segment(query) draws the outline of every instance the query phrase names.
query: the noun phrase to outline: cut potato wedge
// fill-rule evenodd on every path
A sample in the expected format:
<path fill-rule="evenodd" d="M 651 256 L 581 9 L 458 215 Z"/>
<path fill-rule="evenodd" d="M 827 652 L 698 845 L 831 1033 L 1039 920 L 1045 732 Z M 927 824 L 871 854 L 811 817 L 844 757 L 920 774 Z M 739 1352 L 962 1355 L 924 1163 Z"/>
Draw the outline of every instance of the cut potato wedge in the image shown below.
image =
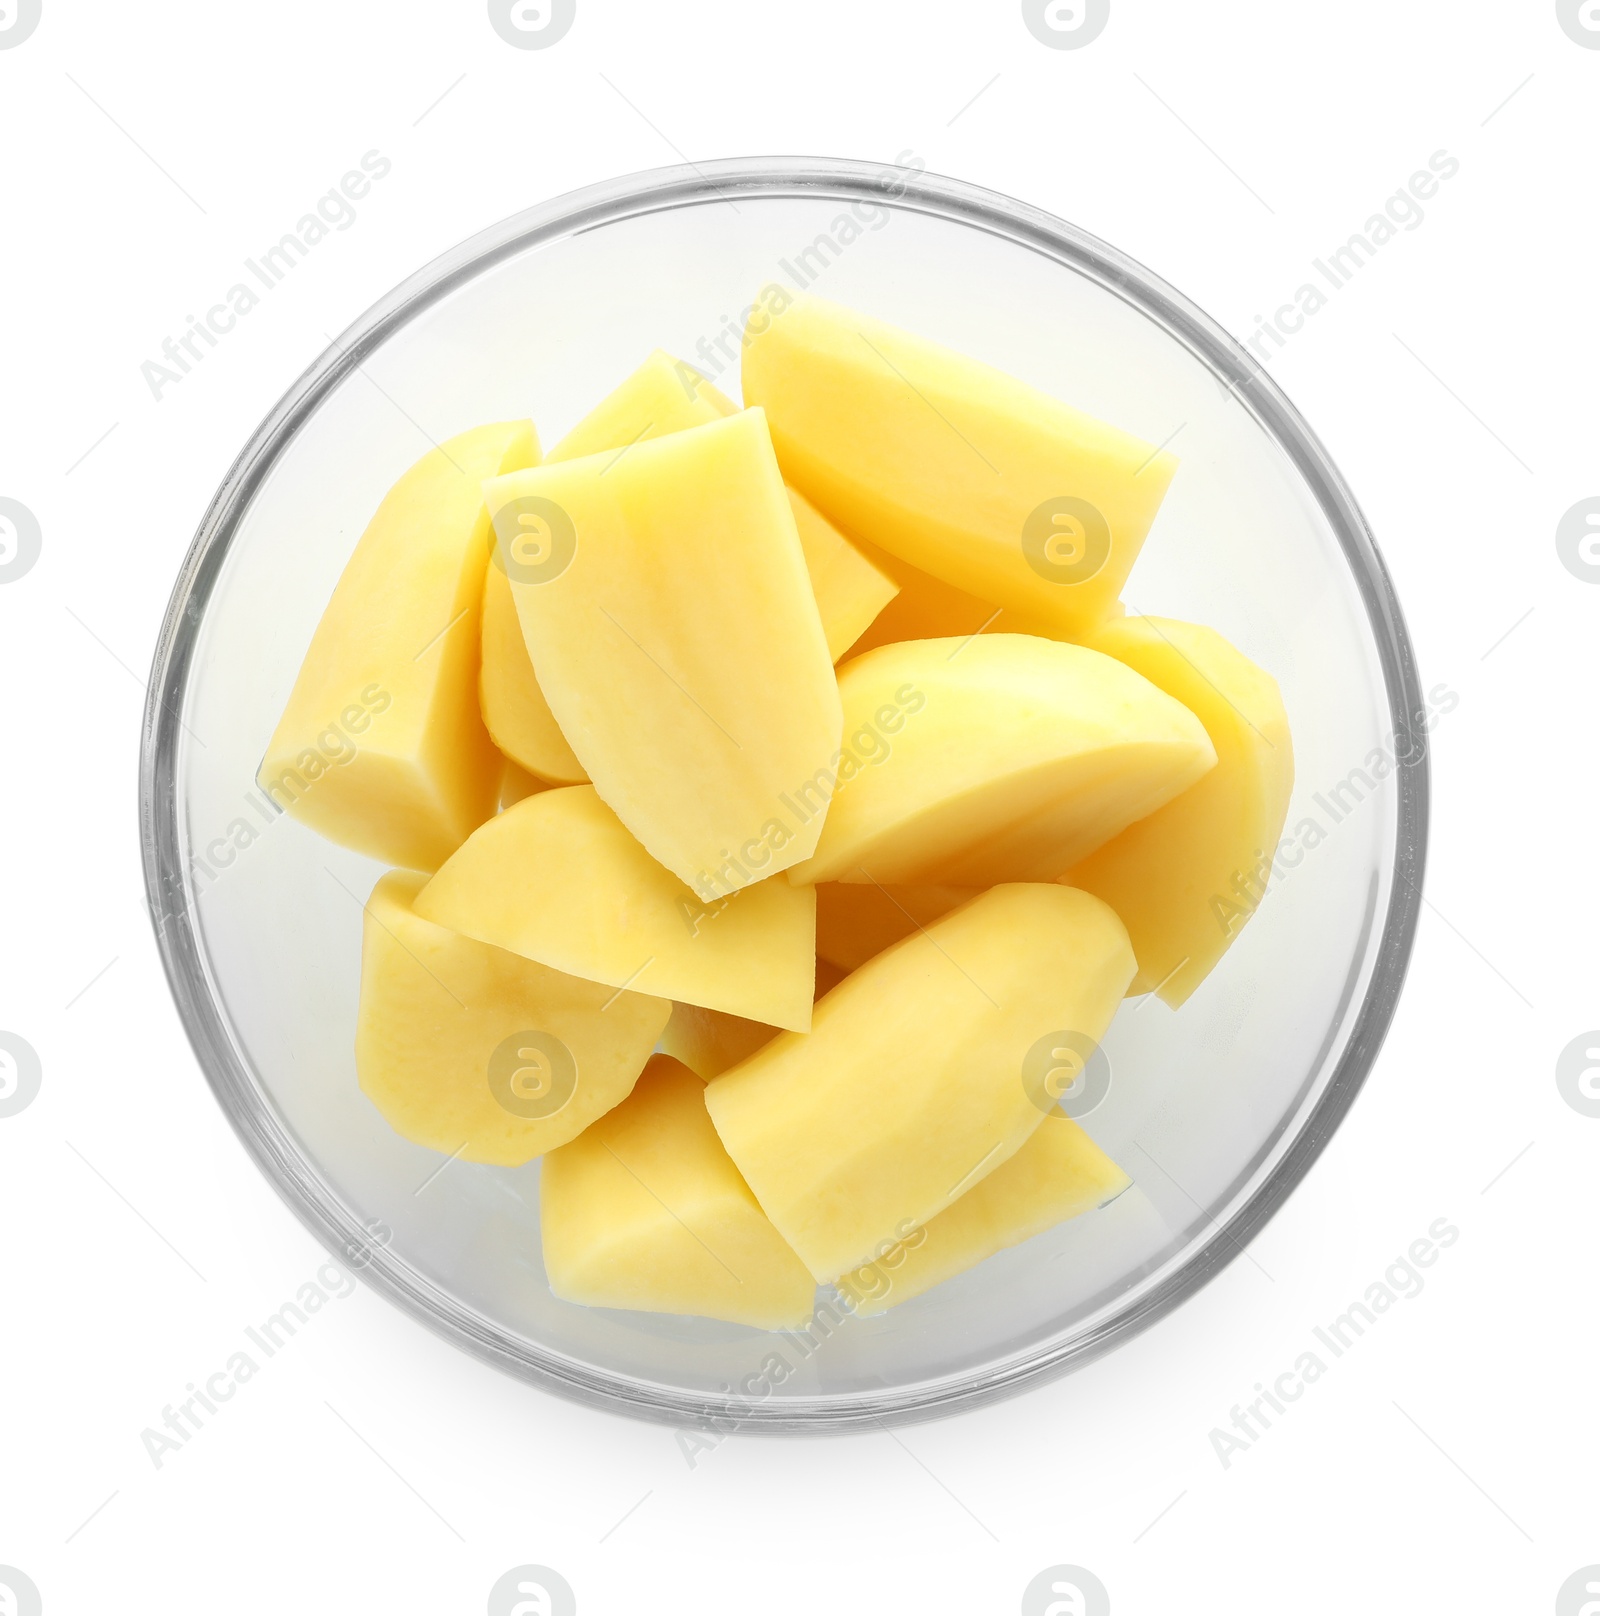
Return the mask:
<path fill-rule="evenodd" d="M 847 972 L 853 971 L 886 948 L 977 895 L 977 888 L 945 886 L 883 886 L 867 883 L 830 882 L 817 886 L 817 957 Z"/>
<path fill-rule="evenodd" d="M 736 412 L 738 408 L 689 365 L 658 349 L 549 451 L 544 462 L 550 464 L 606 453 L 616 456 L 626 453 L 632 445 L 717 420 Z"/>
<path fill-rule="evenodd" d="M 1163 618 L 1130 617 L 1104 626 L 1091 642 L 1094 648 L 1123 662 L 1192 710 L 1204 725 L 1218 757 L 1218 766 L 1187 790 L 1101 847 L 1061 877 L 1066 883 L 1095 893 L 1113 906 L 1126 923 L 1140 967 L 1130 992 L 1155 992 L 1173 1008 L 1182 1004 L 1222 957 L 1260 901 L 1286 817 L 1295 774 L 1289 725 L 1276 682 L 1210 628 Z"/>
<path fill-rule="evenodd" d="M 484 722 L 499 749 L 542 778 L 556 784 L 587 782 L 588 776 L 565 739 L 540 686 L 524 640 L 503 561 L 495 551 L 484 585 L 483 654 L 480 694 Z M 547 465 L 596 453 L 622 454 L 637 443 L 736 414 L 739 408 L 689 366 L 658 350 L 546 456 Z M 897 592 L 895 581 L 854 547 L 803 498 L 789 489 L 791 508 L 832 661 L 843 656 Z"/>
<path fill-rule="evenodd" d="M 791 488 L 788 494 L 810 580 L 825 631 L 831 660 L 837 663 L 862 636 L 898 593 L 898 584 L 883 570 L 874 565 L 801 495 Z"/>
<path fill-rule="evenodd" d="M 778 1034 L 778 1027 L 690 1004 L 676 1003 L 660 1039 L 662 1050 L 685 1064 L 706 1082 L 742 1061 Z M 844 978 L 845 973 L 820 958 L 817 963 L 816 998 L 820 999 Z"/>
<path fill-rule="evenodd" d="M 258 774 L 259 784 L 277 804 L 332 840 L 385 862 L 423 871 L 434 870 L 496 807 L 503 765 L 479 714 L 480 609 L 490 533 L 482 492 L 484 480 L 535 463 L 540 449 L 530 422 L 513 420 L 465 432 L 424 456 L 390 490 L 362 536 L 323 614 Z"/>
<path fill-rule="evenodd" d="M 497 555 L 490 554 L 485 575 L 482 615 L 482 656 L 479 691 L 483 721 L 496 746 L 526 770 L 551 784 L 587 783 L 587 775 L 568 744 L 540 688 L 527 651 L 508 576 Z"/>
<path fill-rule="evenodd" d="M 550 708 L 600 795 L 655 859 L 707 897 L 731 892 L 787 868 L 814 849 L 822 817 L 796 822 L 783 796 L 827 767 L 839 747 L 840 699 L 794 520 L 760 411 L 748 411 L 636 445 L 622 457 L 590 456 L 495 480 L 487 488 L 527 645 Z M 530 534 L 537 560 L 517 559 Z"/>
<path fill-rule="evenodd" d="M 870 1263 L 839 1278 L 837 1287 L 859 1316 L 874 1316 L 913 1298 L 1004 1249 L 1031 1238 L 1064 1221 L 1100 1206 L 1123 1191 L 1131 1181 L 1073 1119 L 1058 1111 L 1050 1113 L 1015 1154 L 929 1222 Z"/>
<path fill-rule="evenodd" d="M 549 788 L 548 783 L 530 773 L 509 758 L 504 761 L 499 803 L 502 810 L 527 797 Z"/>
<path fill-rule="evenodd" d="M 518 803 L 481 827 L 417 896 L 417 913 L 438 924 L 588 980 L 648 992 L 800 1031 L 810 1026 L 814 972 L 814 892 L 781 880 L 760 883 L 707 905 L 646 853 L 589 785 L 550 789 Z"/>
<path fill-rule="evenodd" d="M 726 1153 L 707 1114 L 703 1084 L 686 1067 L 664 1055 L 651 1061 L 629 1099 L 543 1162 L 540 1189 L 541 1230 L 546 1273 L 555 1296 L 581 1305 L 696 1315 L 772 1330 L 803 1328 L 811 1316 L 815 1287 L 810 1275 L 768 1220 Z"/>
<path fill-rule="evenodd" d="M 893 1248 L 1014 1154 L 1044 1118 L 1030 1063 L 1068 1034 L 1095 1044 L 1103 1034 L 1136 968 L 1124 928 L 1101 901 L 1054 884 L 998 886 L 869 961 L 818 1003 L 810 1035 L 784 1033 L 708 1085 L 707 1102 L 721 1140 L 769 1217 L 819 1281 L 829 1281 Z"/>
<path fill-rule="evenodd" d="M 816 853 L 790 871 L 792 882 L 965 885 L 1053 879 L 1117 833 L 1186 789 L 1216 763 L 1203 725 L 1188 709 L 1128 667 L 1097 651 L 1023 635 L 985 635 L 976 639 L 903 642 L 853 658 L 839 673 L 848 764 L 840 770 Z"/>
<path fill-rule="evenodd" d="M 801 294 L 780 308 L 775 294 L 750 318 L 741 372 L 745 402 L 766 410 L 777 455 L 787 480 L 851 537 L 867 540 L 956 588 L 1076 634 L 1095 626 L 1117 598 L 1176 470 L 1176 457 L 970 358 L 836 304 Z"/>
<path fill-rule="evenodd" d="M 572 977 L 427 921 L 416 914 L 413 903 L 428 877 L 397 870 L 380 879 L 366 906 L 355 1065 L 361 1087 L 394 1129 L 411 1141 L 466 1160 L 514 1167 L 567 1142 L 628 1096 L 671 1012 L 668 1001 Z"/>

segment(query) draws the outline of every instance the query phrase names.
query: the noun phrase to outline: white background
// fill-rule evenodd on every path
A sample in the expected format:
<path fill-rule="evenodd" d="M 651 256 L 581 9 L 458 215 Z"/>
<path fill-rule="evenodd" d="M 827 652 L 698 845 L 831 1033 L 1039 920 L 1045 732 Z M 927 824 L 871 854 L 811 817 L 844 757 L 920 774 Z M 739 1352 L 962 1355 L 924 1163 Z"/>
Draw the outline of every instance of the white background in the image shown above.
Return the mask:
<path fill-rule="evenodd" d="M 1600 1124 L 1562 1101 L 1556 1057 L 1600 1018 L 1594 943 L 1595 666 L 1600 590 L 1561 566 L 1554 533 L 1564 511 L 1599 492 L 1600 54 L 1568 39 L 1552 4 L 1115 0 L 1105 33 L 1079 51 L 1036 43 L 1014 4 L 579 0 L 576 26 L 550 50 L 513 50 L 490 28 L 482 2 L 135 6 L 45 0 L 37 32 L 0 56 L 0 491 L 37 515 L 43 557 L 0 591 L 0 1024 L 39 1051 L 42 1092 L 0 1127 L 0 1561 L 28 1572 L 50 1612 L 482 1611 L 494 1580 L 523 1561 L 560 1569 L 585 1611 L 1013 1611 L 1042 1567 L 1086 1565 L 1128 1612 L 1554 1611 L 1561 1583 L 1600 1556 L 1597 1252 Z M 1135 255 L 1243 337 L 1440 148 L 1459 158 L 1460 176 L 1270 363 L 1357 490 L 1404 600 L 1427 687 L 1446 680 L 1461 702 L 1434 734 L 1435 805 L 1425 920 L 1396 1026 L 1358 1105 L 1311 1174 L 1250 1251 L 1175 1315 L 1089 1370 L 981 1414 L 845 1440 L 731 1439 L 691 1469 L 670 1430 L 583 1411 L 477 1366 L 364 1290 L 329 1306 L 159 1472 L 139 1437 L 325 1260 L 244 1155 L 199 1076 L 160 975 L 136 862 L 136 764 L 143 680 L 173 578 L 212 489 L 270 404 L 335 334 L 403 276 L 490 221 L 595 180 L 681 160 L 772 153 L 899 157 L 1035 202 Z M 394 171 L 286 284 L 158 405 L 138 368 L 373 147 Z M 1462 1231 L 1426 1281 L 1227 1469 L 1208 1438 L 1441 1216 Z"/>

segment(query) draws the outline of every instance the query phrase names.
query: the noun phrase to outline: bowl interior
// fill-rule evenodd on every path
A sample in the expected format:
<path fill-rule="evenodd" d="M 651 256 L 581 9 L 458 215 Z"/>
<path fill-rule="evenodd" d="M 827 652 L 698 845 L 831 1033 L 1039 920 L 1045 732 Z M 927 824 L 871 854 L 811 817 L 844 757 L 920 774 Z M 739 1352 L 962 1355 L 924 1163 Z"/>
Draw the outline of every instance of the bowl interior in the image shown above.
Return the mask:
<path fill-rule="evenodd" d="M 1058 226 L 1052 243 L 1019 239 L 1022 211 L 976 192 L 839 165 L 824 174 L 635 183 L 592 210 L 458 254 L 448 283 L 420 280 L 353 335 L 360 366 L 331 360 L 255 449 L 252 475 L 215 508 L 174 608 L 173 633 L 184 644 L 155 725 L 166 748 L 181 930 L 171 965 L 221 1033 L 202 1053 L 218 1092 L 280 1186 L 322 1232 L 376 1221 L 387 1233 L 369 1273 L 456 1338 L 537 1379 L 638 1410 L 682 1417 L 732 1400 L 754 1421 L 776 1425 L 930 1409 L 1097 1350 L 1229 1254 L 1219 1244 L 1244 1210 L 1297 1176 L 1332 1083 L 1358 1084 L 1370 1053 L 1352 1065 L 1351 1035 L 1372 995 L 1393 992 L 1397 833 L 1411 769 L 1396 766 L 1398 620 L 1378 621 L 1359 519 L 1335 509 L 1262 397 L 1181 330 L 1149 281 Z M 1298 779 L 1271 896 L 1215 973 L 1177 1014 L 1153 998 L 1127 1001 L 1105 1042 L 1110 1089 L 1083 1123 L 1135 1181 L 1123 1196 L 877 1319 L 844 1318 L 826 1304 L 809 1334 L 776 1336 L 699 1320 L 578 1308 L 550 1296 L 540 1261 L 537 1164 L 506 1170 L 445 1160 L 396 1136 L 358 1089 L 352 1060 L 363 902 L 381 869 L 274 812 L 252 779 L 325 601 L 384 490 L 434 441 L 491 419 L 531 414 L 547 446 L 658 345 L 692 361 L 738 397 L 738 321 L 761 286 L 798 283 L 981 358 L 1179 455 L 1182 464 L 1127 589 L 1127 609 L 1210 623 L 1278 678 L 1292 722 Z"/>

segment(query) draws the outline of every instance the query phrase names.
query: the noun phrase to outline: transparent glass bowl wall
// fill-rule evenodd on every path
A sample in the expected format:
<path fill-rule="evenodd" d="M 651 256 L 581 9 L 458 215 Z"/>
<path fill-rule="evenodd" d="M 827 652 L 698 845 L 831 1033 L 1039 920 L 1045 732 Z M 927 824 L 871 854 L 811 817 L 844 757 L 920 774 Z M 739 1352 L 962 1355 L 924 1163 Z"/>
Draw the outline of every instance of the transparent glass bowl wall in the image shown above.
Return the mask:
<path fill-rule="evenodd" d="M 146 869 L 168 974 L 208 1079 L 248 1147 L 299 1216 L 378 1288 L 460 1344 L 529 1379 L 602 1405 L 677 1420 L 733 1410 L 752 1426 L 806 1429 L 930 1415 L 995 1396 L 1083 1360 L 1169 1309 L 1230 1258 L 1301 1177 L 1362 1081 L 1394 1006 L 1415 920 L 1428 793 L 1418 690 L 1400 615 L 1355 505 L 1308 429 L 1241 349 L 1147 271 L 1056 219 L 958 183 L 836 161 L 736 162 L 632 176 L 505 222 L 424 270 L 362 319 L 296 385 L 241 455 L 207 515 L 179 581 L 156 659 L 141 780 Z M 269 811 L 252 777 L 328 595 L 379 498 L 430 443 L 487 420 L 531 415 L 549 445 L 657 345 L 695 362 L 737 397 L 740 311 L 771 281 L 796 282 L 973 354 L 1179 455 L 1182 464 L 1126 592 L 1127 608 L 1212 624 L 1279 679 L 1294 730 L 1298 780 L 1274 891 L 1221 966 L 1178 1014 L 1153 999 L 1128 1001 L 1106 1041 L 1112 1086 L 1085 1125 L 1136 1181 L 1125 1195 L 875 1320 L 823 1318 L 808 1336 L 774 1336 L 705 1321 L 577 1308 L 553 1299 L 542 1276 L 537 1171 L 450 1163 L 397 1137 L 358 1090 L 352 1061 L 363 901 L 381 869 Z"/>

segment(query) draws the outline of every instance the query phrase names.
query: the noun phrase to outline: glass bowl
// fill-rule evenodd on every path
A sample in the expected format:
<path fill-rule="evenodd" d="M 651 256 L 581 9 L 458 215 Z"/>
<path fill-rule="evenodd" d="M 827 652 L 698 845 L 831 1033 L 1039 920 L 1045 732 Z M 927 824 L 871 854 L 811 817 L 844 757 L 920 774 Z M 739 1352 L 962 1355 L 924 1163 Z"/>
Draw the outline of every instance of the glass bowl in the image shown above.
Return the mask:
<path fill-rule="evenodd" d="M 205 1075 L 249 1152 L 307 1227 L 392 1301 L 462 1347 L 528 1381 L 597 1406 L 683 1424 L 713 1419 L 768 1430 L 841 1429 L 962 1410 L 1083 1364 L 1171 1310 L 1240 1252 L 1309 1168 L 1363 1083 L 1394 1010 L 1417 923 L 1427 815 L 1426 732 L 1433 719 L 1390 582 L 1353 497 L 1308 427 L 1248 352 L 1153 274 L 1090 236 L 1029 206 L 909 167 L 817 160 L 739 160 L 653 171 L 595 186 L 504 221 L 426 267 L 361 318 L 294 385 L 246 445 L 206 513 L 173 594 L 154 661 L 140 772 L 146 881 L 167 976 Z M 363 903 L 381 870 L 277 813 L 253 777 L 317 619 L 364 525 L 388 486 L 433 443 L 481 422 L 531 414 L 548 445 L 657 346 L 692 361 L 737 395 L 740 312 L 773 280 L 803 284 L 985 360 L 1181 456 L 1181 466 L 1128 586 L 1127 607 L 1212 624 L 1278 678 L 1292 723 L 1299 776 L 1268 898 L 1214 974 L 1178 1013 L 1150 997 L 1126 1002 L 1104 1044 L 1110 1085 L 1084 1124 L 1135 1181 L 1112 1205 L 1058 1227 L 875 1319 L 848 1318 L 825 1298 L 809 1331 L 774 1335 L 697 1319 L 579 1308 L 550 1295 L 540 1260 L 537 1163 L 510 1170 L 449 1161 L 395 1135 L 358 1089 L 352 1057 Z"/>

